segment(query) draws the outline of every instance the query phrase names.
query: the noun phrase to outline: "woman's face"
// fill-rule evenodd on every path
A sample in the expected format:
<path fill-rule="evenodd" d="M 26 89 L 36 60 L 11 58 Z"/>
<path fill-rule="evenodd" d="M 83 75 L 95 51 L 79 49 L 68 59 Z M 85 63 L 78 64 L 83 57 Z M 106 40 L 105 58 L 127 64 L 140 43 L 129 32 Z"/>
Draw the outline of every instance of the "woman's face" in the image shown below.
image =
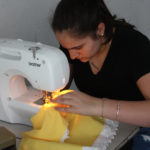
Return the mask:
<path fill-rule="evenodd" d="M 56 37 L 59 42 L 63 47 L 67 49 L 70 55 L 70 58 L 73 59 L 77 59 L 81 61 L 82 62 L 87 62 L 93 58 L 97 54 L 100 49 L 101 45 L 101 43 L 100 39 L 93 39 L 92 37 L 88 36 L 83 38 L 79 38 L 71 36 L 71 35 L 67 30 L 63 30 L 65 31 L 59 32 L 57 31 L 56 33 Z"/>

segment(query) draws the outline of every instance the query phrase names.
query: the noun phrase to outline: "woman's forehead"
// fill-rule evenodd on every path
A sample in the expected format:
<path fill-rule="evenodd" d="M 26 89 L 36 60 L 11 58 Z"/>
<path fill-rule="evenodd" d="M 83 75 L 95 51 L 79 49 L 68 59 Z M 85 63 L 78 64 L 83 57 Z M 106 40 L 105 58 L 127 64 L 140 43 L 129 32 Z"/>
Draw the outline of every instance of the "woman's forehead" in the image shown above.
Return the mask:
<path fill-rule="evenodd" d="M 63 32 L 56 32 L 56 37 L 59 42 L 63 45 L 66 46 L 64 45 L 70 46 L 68 45 L 72 46 L 73 45 L 74 46 L 75 44 L 75 46 L 83 42 L 84 41 L 86 41 L 86 38 L 79 38 L 75 36 L 74 37 L 71 33 L 70 35 L 70 32 L 66 31 L 61 31 Z"/>

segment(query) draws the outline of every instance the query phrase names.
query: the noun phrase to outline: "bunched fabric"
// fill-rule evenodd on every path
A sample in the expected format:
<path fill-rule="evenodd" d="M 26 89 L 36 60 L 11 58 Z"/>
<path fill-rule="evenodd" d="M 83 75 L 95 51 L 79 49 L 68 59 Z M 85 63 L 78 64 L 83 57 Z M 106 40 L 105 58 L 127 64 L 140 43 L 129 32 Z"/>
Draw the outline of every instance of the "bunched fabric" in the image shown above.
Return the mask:
<path fill-rule="evenodd" d="M 22 140 L 19 146 L 19 150 L 42 150 L 40 149 L 64 150 L 106 150 L 106 149 L 111 141 L 114 137 L 116 133 L 116 131 L 118 127 L 118 122 L 112 121 L 113 120 L 103 119 L 103 120 L 99 117 L 95 117 L 79 115 L 75 114 L 63 113 L 61 113 L 57 111 L 52 107 L 46 107 L 43 105 L 39 113 L 32 117 L 31 121 L 33 125 L 33 130 L 26 132 L 22 133 Z"/>

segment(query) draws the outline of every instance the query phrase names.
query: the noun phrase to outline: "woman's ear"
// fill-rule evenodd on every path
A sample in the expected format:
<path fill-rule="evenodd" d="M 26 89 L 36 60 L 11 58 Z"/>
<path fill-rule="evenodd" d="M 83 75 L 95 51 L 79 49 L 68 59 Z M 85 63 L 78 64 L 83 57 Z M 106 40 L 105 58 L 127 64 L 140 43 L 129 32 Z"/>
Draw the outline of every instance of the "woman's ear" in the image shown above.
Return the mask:
<path fill-rule="evenodd" d="M 99 23 L 97 28 L 96 35 L 99 36 L 103 37 L 105 32 L 105 25 L 102 21 L 101 23 Z"/>

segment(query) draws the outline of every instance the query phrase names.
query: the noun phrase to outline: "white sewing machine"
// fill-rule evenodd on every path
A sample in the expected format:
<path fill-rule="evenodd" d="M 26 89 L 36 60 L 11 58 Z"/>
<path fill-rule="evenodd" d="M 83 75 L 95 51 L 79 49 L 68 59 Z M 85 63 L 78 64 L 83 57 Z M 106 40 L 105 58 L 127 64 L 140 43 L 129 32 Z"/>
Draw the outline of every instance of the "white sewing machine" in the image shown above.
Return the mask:
<path fill-rule="evenodd" d="M 22 124 L 31 125 L 30 118 L 40 110 L 41 106 L 35 102 L 42 98 L 41 90 L 52 92 L 56 90 L 64 88 L 67 83 L 69 79 L 69 67 L 67 59 L 63 53 L 59 49 L 46 45 L 39 43 L 30 42 L 24 41 L 20 39 L 16 40 L 10 39 L 0 39 L 0 120 L 13 123 L 18 123 Z M 33 86 L 28 86 L 27 81 Z"/>

